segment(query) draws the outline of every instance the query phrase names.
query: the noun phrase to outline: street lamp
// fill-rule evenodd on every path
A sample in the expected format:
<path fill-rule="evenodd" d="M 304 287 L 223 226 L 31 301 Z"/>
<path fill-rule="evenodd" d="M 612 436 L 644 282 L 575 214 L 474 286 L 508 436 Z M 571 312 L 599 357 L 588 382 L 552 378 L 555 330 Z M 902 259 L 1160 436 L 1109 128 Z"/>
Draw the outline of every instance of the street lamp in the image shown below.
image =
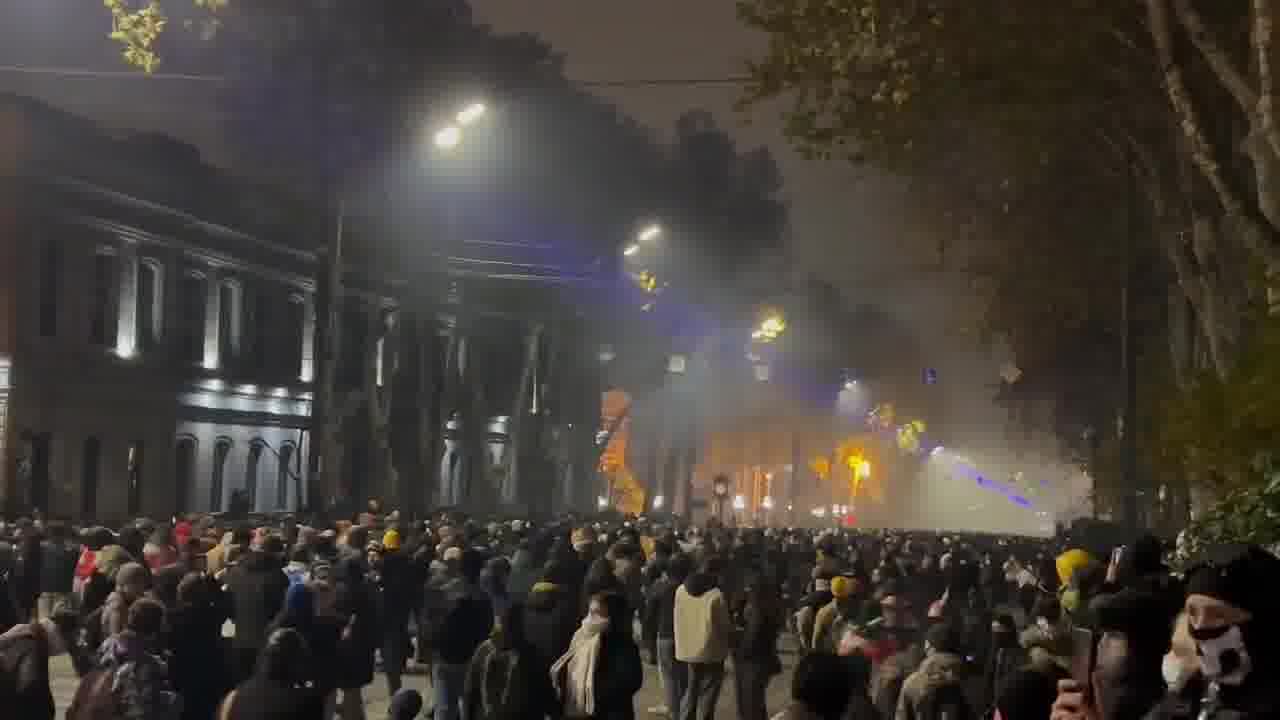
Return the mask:
<path fill-rule="evenodd" d="M 449 125 L 437 131 L 434 137 L 434 144 L 438 149 L 448 151 L 454 149 L 460 144 L 462 137 L 462 132 L 461 128 L 455 125 Z"/>
<path fill-rule="evenodd" d="M 647 226 L 639 233 L 638 237 L 641 242 L 647 242 L 656 238 L 662 234 L 662 227 L 656 224 L 652 224 Z"/>
<path fill-rule="evenodd" d="M 717 518 L 723 523 L 723 516 L 724 502 L 728 492 L 728 479 L 723 475 L 717 475 L 713 481 L 713 492 L 715 499 L 715 508 Z"/>
<path fill-rule="evenodd" d="M 627 246 L 623 251 L 623 255 L 629 257 L 633 256 L 640 251 L 640 246 L 638 243 L 634 243 Z"/>
<path fill-rule="evenodd" d="M 598 509 L 602 511 L 606 509 L 609 503 L 608 498 L 602 496 L 598 496 L 597 501 L 597 505 Z"/>
<path fill-rule="evenodd" d="M 487 108 L 485 104 L 479 102 L 475 102 L 467 106 L 457 113 L 456 120 L 458 125 L 464 127 L 472 124 L 486 114 Z"/>

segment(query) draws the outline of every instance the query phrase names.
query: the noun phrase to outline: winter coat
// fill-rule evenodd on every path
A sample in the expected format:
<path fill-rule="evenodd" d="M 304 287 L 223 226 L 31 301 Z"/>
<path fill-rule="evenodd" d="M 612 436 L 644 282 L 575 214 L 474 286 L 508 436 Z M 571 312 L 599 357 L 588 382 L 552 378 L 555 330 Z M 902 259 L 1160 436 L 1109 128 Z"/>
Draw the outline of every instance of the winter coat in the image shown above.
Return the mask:
<path fill-rule="evenodd" d="M 647 652 L 656 656 L 657 638 L 674 639 L 674 610 L 675 596 L 678 584 L 669 578 L 663 577 L 656 581 L 650 590 L 646 599 L 642 616 L 642 633 L 644 648 Z"/>
<path fill-rule="evenodd" d="M 770 616 L 749 605 L 743 614 L 744 624 L 734 652 L 735 663 L 741 662 L 757 664 L 765 669 L 771 675 L 781 672 L 782 668 L 777 649 L 777 640 L 781 627 L 778 619 Z"/>
<path fill-rule="evenodd" d="M 556 714 L 557 701 L 547 669 L 542 667 L 534 649 L 530 647 L 518 648 L 508 646 L 502 637 L 488 639 L 478 647 L 469 664 L 465 682 L 463 716 L 471 720 L 520 720 L 526 718 L 540 718 Z"/>
<path fill-rule="evenodd" d="M 1065 659 L 1056 657 L 1041 647 L 1032 647 L 1028 652 L 1028 662 L 1004 679 L 994 703 L 1004 720 L 1049 720 L 1051 706 L 1056 698 L 1058 681 L 1069 677 L 1065 667 Z"/>
<path fill-rule="evenodd" d="M 634 697 L 643 685 L 644 671 L 638 647 L 632 638 L 629 627 L 603 635 L 593 680 L 594 701 L 595 705 L 592 720 L 635 720 Z"/>
<path fill-rule="evenodd" d="M 463 664 L 468 662 L 478 646 L 487 639 L 494 625 L 494 614 L 490 599 L 479 587 L 465 583 L 461 578 L 455 578 L 453 582 L 447 583 L 433 599 L 433 605 L 429 609 L 432 627 L 431 644 L 439 661 L 450 664 Z"/>
<path fill-rule="evenodd" d="M 732 625 L 725 597 L 717 586 L 713 577 L 700 573 L 694 573 L 676 590 L 674 606 L 674 623 L 675 657 L 682 662 L 705 663 L 721 663 L 728 655 L 731 641 Z"/>
<path fill-rule="evenodd" d="M 339 642 L 339 655 L 340 669 L 337 675 L 338 687 L 344 689 L 361 688 L 373 682 L 375 663 L 375 649 L 381 645 L 380 619 L 377 614 L 374 586 L 365 577 L 366 568 L 362 559 L 357 556 L 340 561 L 337 584 L 337 607 L 339 616 L 348 620 Z"/>
<path fill-rule="evenodd" d="M 40 593 L 71 593 L 73 590 L 76 568 L 79 558 L 77 546 L 68 543 L 47 541 L 43 543 L 40 573 Z"/>
<path fill-rule="evenodd" d="M 113 674 L 110 686 L 117 706 L 120 710 L 120 720 L 172 720 L 181 715 L 182 699 L 173 689 L 167 663 L 147 648 L 144 639 L 131 631 L 125 631 L 106 640 L 98 652 L 96 669 Z M 91 682 L 95 677 L 91 673 L 81 682 Z"/>
<path fill-rule="evenodd" d="M 232 600 L 235 635 L 232 646 L 239 650 L 260 650 L 266 640 L 266 630 L 283 605 L 289 582 L 277 558 L 260 552 L 251 552 L 226 574 L 225 583 Z"/>
<path fill-rule="evenodd" d="M 1280 689 L 1276 686 L 1273 675 L 1264 675 L 1256 667 L 1251 673 L 1249 681 L 1238 687 L 1219 686 L 1219 710 L 1210 716 L 1211 720 L 1257 720 L 1280 717 Z M 1146 720 L 1198 720 L 1208 685 L 1203 675 L 1196 671 L 1179 690 L 1170 693 L 1145 716 Z"/>
<path fill-rule="evenodd" d="M 419 606 L 420 590 L 425 579 L 420 573 L 418 567 L 404 550 L 395 550 L 383 555 L 380 582 L 382 593 L 382 607 L 385 620 L 391 623 L 400 623 L 401 628 L 415 608 Z"/>
<path fill-rule="evenodd" d="M 956 654 L 944 652 L 934 652 L 925 658 L 918 669 L 906 679 L 899 697 L 895 716 L 896 720 L 932 720 L 924 711 L 923 705 L 929 696 L 946 688 L 954 688 L 960 694 L 964 693 L 963 680 L 965 665 L 964 658 Z"/>
<path fill-rule="evenodd" d="M 212 605 L 204 607 L 179 607 L 167 614 L 165 647 L 170 651 L 169 671 L 173 687 L 184 699 L 182 720 L 209 720 L 222 698 L 231 687 L 231 680 L 226 671 L 226 655 L 221 630 L 227 616 L 226 608 Z"/>
<path fill-rule="evenodd" d="M 108 638 L 121 632 L 125 629 L 129 608 L 133 602 L 118 592 L 112 591 L 102 606 L 101 621 L 101 638 Z"/>
<path fill-rule="evenodd" d="M 28 623 L 15 626 L 0 636 L 0 701 L 15 714 L 12 720 L 52 720 L 55 716 L 55 706 L 49 683 L 49 641 L 44 628 L 38 624 Z"/>
<path fill-rule="evenodd" d="M 538 664 L 545 671 L 567 651 L 578 625 L 577 607 L 574 597 L 558 586 L 547 583 L 539 583 L 534 585 L 526 601 L 524 609 L 524 628 L 526 639 L 535 652 Z"/>
<path fill-rule="evenodd" d="M 239 686 L 227 700 L 230 704 L 225 712 L 226 717 L 219 716 L 216 720 L 322 720 L 324 716 L 324 695 L 312 689 L 279 685 L 262 676 L 255 676 Z"/>

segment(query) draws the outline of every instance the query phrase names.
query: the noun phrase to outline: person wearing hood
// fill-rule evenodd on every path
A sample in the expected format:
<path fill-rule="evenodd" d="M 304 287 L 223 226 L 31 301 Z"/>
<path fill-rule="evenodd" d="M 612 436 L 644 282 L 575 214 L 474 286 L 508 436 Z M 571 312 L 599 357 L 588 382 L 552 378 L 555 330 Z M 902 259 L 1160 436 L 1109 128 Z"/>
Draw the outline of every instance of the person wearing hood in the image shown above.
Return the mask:
<path fill-rule="evenodd" d="M 539 580 L 540 574 L 532 548 L 528 541 L 522 541 L 512 557 L 510 573 L 507 590 L 513 602 L 523 602 L 527 597 L 535 583 Z"/>
<path fill-rule="evenodd" d="M 973 718 L 977 716 L 967 705 L 964 692 L 965 659 L 962 653 L 962 634 L 959 629 L 947 622 L 930 627 L 924 644 L 925 658 L 917 670 L 907 677 L 898 699 L 895 720 L 926 720 L 939 717 L 962 718 Z M 938 712 L 940 704 L 949 708 L 945 713 Z"/>
<path fill-rule="evenodd" d="M 1192 569 L 1187 576 L 1187 596 L 1185 604 L 1189 633 L 1197 648 L 1200 666 L 1149 715 L 1150 720 L 1168 720 L 1234 718 L 1245 720 L 1280 717 L 1280 689 L 1274 681 L 1280 662 L 1275 641 L 1277 634 L 1276 614 L 1267 590 L 1280 574 L 1280 559 L 1258 546 L 1229 548 L 1218 556 Z"/>
<path fill-rule="evenodd" d="M 490 601 L 478 584 L 484 561 L 481 555 L 473 550 L 463 551 L 459 566 L 458 582 L 446 587 L 432 609 L 432 647 L 435 653 L 432 669 L 432 685 L 436 695 L 435 720 L 455 720 L 460 714 L 463 702 L 468 665 L 475 651 L 488 637 L 494 625 L 494 614 Z"/>
<path fill-rule="evenodd" d="M 524 606 L 523 630 L 540 668 L 549 673 L 551 665 L 567 651 L 579 622 L 576 599 L 565 589 L 572 580 L 572 569 L 563 564 L 552 564 L 545 571 L 541 580 L 533 585 Z"/>
<path fill-rule="evenodd" d="M 164 609 L 158 602 L 143 597 L 130 605 L 126 629 L 107 639 L 99 650 L 94 670 L 82 679 L 67 713 L 68 718 L 83 717 L 81 708 L 115 706 L 120 717 L 132 720 L 171 720 L 181 716 L 182 698 L 173 688 L 168 666 L 158 653 L 162 640 Z"/>
<path fill-rule="evenodd" d="M 806 651 L 814 650 L 811 646 L 817 612 L 832 602 L 834 595 L 831 590 L 832 576 L 821 574 L 816 566 L 813 571 L 812 590 L 798 601 L 798 609 L 793 618 L 794 625 L 802 647 Z"/>
<path fill-rule="evenodd" d="M 783 619 L 783 612 L 778 598 L 780 593 L 771 578 L 761 575 L 744 592 L 746 600 L 741 616 L 742 622 L 738 645 L 734 651 L 734 674 L 738 716 L 743 720 L 767 720 L 766 694 L 771 678 L 783 670 L 777 651 L 777 642 Z"/>
<path fill-rule="evenodd" d="M 212 579 L 198 573 L 187 573 L 177 585 L 175 606 L 166 616 L 164 645 L 170 652 L 170 667 L 173 688 L 184 698 L 182 720 L 208 720 L 231 685 L 227 672 L 221 632 L 229 610 L 219 587 Z"/>
<path fill-rule="evenodd" d="M 66 526 L 59 523 L 50 523 L 47 529 L 47 540 L 43 542 L 40 575 L 40 594 L 38 600 L 38 613 L 40 618 L 50 618 L 56 609 L 64 607 L 74 609 L 76 605 L 73 593 L 76 567 L 78 562 L 78 549 L 72 542 Z"/>
<path fill-rule="evenodd" d="M 721 567 L 716 557 L 712 556 L 676 590 L 674 604 L 675 659 L 686 664 L 688 669 L 688 681 L 677 720 L 713 720 L 724 677 L 724 662 L 729 653 L 733 627 L 726 599 L 718 586 Z"/>
<path fill-rule="evenodd" d="M 231 599 L 235 629 L 232 648 L 235 659 L 236 679 L 241 682 L 252 675 L 258 654 L 266 637 L 266 629 L 279 612 L 284 603 L 289 581 L 282 569 L 282 543 L 276 538 L 261 549 L 250 552 L 225 574 L 225 585 Z"/>
<path fill-rule="evenodd" d="M 1025 662 L 1027 657 L 1027 651 L 1019 644 L 1016 624 L 1011 614 L 1003 613 L 994 617 L 991 622 L 991 638 L 988 644 L 989 651 L 984 662 L 981 695 L 981 707 L 988 708 L 993 706 L 997 698 L 1001 697 L 1006 683 Z"/>
<path fill-rule="evenodd" d="M 513 603 L 507 587 L 507 582 L 510 572 L 510 562 L 504 557 L 499 556 L 488 559 L 481 573 L 479 584 L 489 598 L 495 614 L 495 622 L 505 616 L 507 608 Z"/>
<path fill-rule="evenodd" d="M 492 637 L 479 646 L 470 660 L 466 678 L 463 716 L 469 720 L 519 720 L 523 718 L 542 718 L 556 713 L 555 694 L 550 681 L 549 668 L 541 665 L 537 651 L 529 642 L 524 631 L 525 608 L 517 603 L 508 607 Z"/>
<path fill-rule="evenodd" d="M 625 597 L 625 588 L 615 573 L 613 563 L 606 557 L 600 557 L 592 563 L 583 582 L 581 602 L 581 614 L 585 614 L 591 598 L 601 593 L 616 593 L 621 594 Z"/>
<path fill-rule="evenodd" d="M 311 585 L 304 583 L 290 586 L 286 593 L 284 605 L 267 630 L 269 636 L 282 629 L 295 631 L 301 636 L 312 656 L 316 658 L 337 658 L 343 626 L 339 618 L 319 614 L 316 605 L 317 593 Z M 306 668 L 305 679 L 313 689 L 331 705 L 337 684 L 338 665 L 332 661 L 314 662 Z"/>
<path fill-rule="evenodd" d="M 393 695 L 401 688 L 401 676 L 409 656 L 410 644 L 408 625 L 410 617 L 419 606 L 418 600 L 425 578 L 412 561 L 411 549 L 402 548 L 400 532 L 392 528 L 384 533 L 379 561 L 381 566 L 380 585 L 382 602 L 381 649 L 383 663 L 389 694 Z"/>
<path fill-rule="evenodd" d="M 13 720 L 52 720 L 55 716 L 55 705 L 50 685 L 49 660 L 53 657 L 74 652 L 80 619 L 70 610 L 57 610 L 51 617 L 35 622 L 15 625 L 0 635 L 0 677 L 5 679 L 0 685 L 0 706 L 14 713 Z"/>
<path fill-rule="evenodd" d="M 223 700 L 217 716 L 218 720 L 320 720 L 333 717 L 325 713 L 323 697 L 317 690 L 306 685 L 309 679 L 307 670 L 317 662 L 318 656 L 310 650 L 301 634 L 291 629 L 276 629 L 268 636 L 251 677 L 241 684 Z"/>

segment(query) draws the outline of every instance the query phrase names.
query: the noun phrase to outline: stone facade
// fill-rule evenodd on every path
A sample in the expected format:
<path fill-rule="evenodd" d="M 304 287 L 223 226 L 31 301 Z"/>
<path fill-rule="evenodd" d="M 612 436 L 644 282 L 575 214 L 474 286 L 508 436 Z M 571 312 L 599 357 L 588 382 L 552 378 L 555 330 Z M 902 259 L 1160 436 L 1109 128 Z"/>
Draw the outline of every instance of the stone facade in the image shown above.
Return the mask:
<path fill-rule="evenodd" d="M 129 150 L 56 112 L 16 97 L 0 97 L 0 316 L 0 439 L 0 497 L 11 512 L 38 509 L 55 516 L 109 521 L 136 515 L 164 516 L 181 510 L 225 510 L 234 490 L 246 490 L 256 511 L 295 509 L 305 504 L 314 353 L 316 256 L 299 244 L 237 229 L 143 195 L 129 181 Z M 214 189 L 212 170 L 199 166 L 206 174 L 193 179 L 178 170 L 172 179 Z"/>

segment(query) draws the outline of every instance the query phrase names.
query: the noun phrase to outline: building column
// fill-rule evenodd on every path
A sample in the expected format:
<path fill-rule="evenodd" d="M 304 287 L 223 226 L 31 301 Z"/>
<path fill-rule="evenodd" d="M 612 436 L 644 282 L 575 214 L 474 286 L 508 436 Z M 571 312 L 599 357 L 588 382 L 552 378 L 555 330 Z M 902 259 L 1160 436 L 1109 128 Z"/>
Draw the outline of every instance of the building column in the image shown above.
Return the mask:
<path fill-rule="evenodd" d="M 119 279 L 118 286 L 116 354 L 124 358 L 130 358 L 136 354 L 138 341 L 137 310 L 139 264 L 136 241 L 122 240 L 119 247 L 118 262 Z"/>
<path fill-rule="evenodd" d="M 305 383 L 314 382 L 316 326 L 317 320 L 316 313 L 315 294 L 311 292 L 306 292 L 302 294 L 303 300 L 303 323 L 301 344 L 301 358 L 299 374 L 299 380 Z"/>
<path fill-rule="evenodd" d="M 210 268 L 206 271 L 206 293 L 207 291 L 205 322 L 204 345 L 202 366 L 208 370 L 216 370 L 221 367 L 220 348 L 220 314 L 221 286 L 219 273 L 214 268 Z"/>

